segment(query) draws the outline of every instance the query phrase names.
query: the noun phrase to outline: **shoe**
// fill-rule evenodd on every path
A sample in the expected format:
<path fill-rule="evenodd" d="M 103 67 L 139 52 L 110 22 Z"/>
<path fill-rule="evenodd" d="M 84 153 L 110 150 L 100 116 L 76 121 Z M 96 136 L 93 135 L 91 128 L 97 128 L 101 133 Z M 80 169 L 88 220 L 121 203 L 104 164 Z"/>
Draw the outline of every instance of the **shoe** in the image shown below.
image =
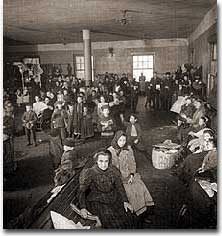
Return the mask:
<path fill-rule="evenodd" d="M 187 205 L 185 204 L 183 204 L 179 212 L 179 216 L 184 216 L 188 209 L 187 210 Z"/>
<path fill-rule="evenodd" d="M 29 143 L 25 146 L 31 146 L 33 144 Z"/>
<path fill-rule="evenodd" d="M 39 145 L 36 143 L 35 143 L 34 147 L 35 145 L 35 147 Z"/>
<path fill-rule="evenodd" d="M 144 223 L 148 224 L 152 224 L 152 221 L 149 219 L 144 219 Z"/>

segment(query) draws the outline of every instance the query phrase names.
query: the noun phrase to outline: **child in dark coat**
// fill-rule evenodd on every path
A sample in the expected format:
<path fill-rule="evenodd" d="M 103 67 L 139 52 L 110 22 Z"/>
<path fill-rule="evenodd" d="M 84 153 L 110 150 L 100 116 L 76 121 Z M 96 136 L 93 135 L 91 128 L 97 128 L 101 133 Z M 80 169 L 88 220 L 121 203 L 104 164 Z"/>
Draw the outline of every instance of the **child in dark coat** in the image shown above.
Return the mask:
<path fill-rule="evenodd" d="M 131 113 L 129 122 L 125 121 L 125 120 L 122 114 L 121 117 L 121 119 L 123 123 L 126 128 L 126 131 L 127 139 L 130 145 L 141 151 L 146 151 L 142 136 L 142 132 L 141 127 L 135 114 L 132 114 Z"/>
<path fill-rule="evenodd" d="M 98 125 L 98 129 L 101 133 L 101 136 L 104 137 L 113 137 L 115 129 L 116 128 L 114 120 L 110 115 L 110 109 L 108 105 L 105 105 L 101 107 L 103 115 L 99 118 Z"/>
<path fill-rule="evenodd" d="M 36 128 L 37 116 L 33 110 L 31 105 L 26 105 L 26 110 L 23 115 L 22 117 L 23 127 L 24 125 L 26 135 L 28 140 L 28 146 L 31 145 L 31 134 L 32 134 L 35 146 L 37 146 L 36 135 Z"/>

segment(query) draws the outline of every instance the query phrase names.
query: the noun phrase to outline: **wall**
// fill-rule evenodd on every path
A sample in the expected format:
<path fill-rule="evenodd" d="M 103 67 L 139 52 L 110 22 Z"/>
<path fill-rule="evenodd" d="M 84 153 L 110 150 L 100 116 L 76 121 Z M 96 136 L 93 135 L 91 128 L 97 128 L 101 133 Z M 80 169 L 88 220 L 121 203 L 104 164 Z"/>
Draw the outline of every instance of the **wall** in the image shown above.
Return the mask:
<path fill-rule="evenodd" d="M 103 73 L 107 71 L 110 72 L 119 73 L 123 72 L 128 73 L 132 73 L 133 55 L 142 54 L 150 54 L 148 53 L 154 54 L 154 70 L 159 73 L 163 73 L 167 71 L 174 71 L 180 63 L 181 64 L 187 62 L 188 60 L 187 46 L 179 46 L 177 47 L 171 46 L 169 47 L 148 47 L 142 48 L 126 49 L 122 49 L 114 50 L 114 56 L 110 57 L 108 50 L 103 50 L 95 52 L 95 67 L 97 73 Z"/>
<path fill-rule="evenodd" d="M 189 60 L 195 64 L 202 65 L 202 72 L 203 80 L 207 86 L 207 99 L 214 108 L 217 108 L 217 79 L 216 75 L 217 67 L 217 61 L 211 62 L 210 42 L 217 42 L 217 5 L 214 5 L 212 9 L 206 14 L 194 32 L 190 35 L 189 39 L 189 49 L 188 47 Z M 213 74 L 213 76 L 208 76 L 209 74 Z"/>
<path fill-rule="evenodd" d="M 215 35 L 217 35 L 217 5 L 214 5 L 212 9 L 208 11 L 198 26 L 195 30 L 190 36 L 188 40 L 189 40 L 189 46 L 188 51 L 189 57 L 189 61 L 194 63 L 195 64 L 202 65 L 203 71 L 203 79 L 206 83 L 207 79 L 207 76 L 210 71 L 210 46 L 209 42 L 212 37 L 216 38 Z M 192 51 L 193 53 L 193 59 L 192 56 Z"/>
<path fill-rule="evenodd" d="M 138 40 L 124 41 L 102 42 L 92 42 L 92 53 L 95 59 L 95 72 L 98 73 L 110 72 L 119 73 L 132 73 L 132 55 L 137 54 L 154 53 L 155 57 L 154 65 L 154 69 L 160 73 L 163 73 L 167 71 L 174 71 L 179 64 L 186 63 L 188 60 L 188 41 L 185 39 L 158 39 L 154 40 Z M 66 45 L 60 44 L 42 45 L 32 46 L 14 46 L 6 48 L 5 53 L 7 55 L 7 59 L 18 57 L 22 57 L 24 55 L 39 55 L 40 57 L 41 64 L 50 64 L 48 63 L 62 64 L 69 63 L 73 66 L 73 55 L 78 55 L 83 54 L 82 52 L 83 47 L 82 43 L 75 43 Z M 113 48 L 114 56 L 110 58 L 109 48 Z"/>
<path fill-rule="evenodd" d="M 41 51 L 40 53 L 39 51 L 40 61 L 41 59 L 41 64 L 47 64 L 51 63 L 56 64 L 64 64 L 71 63 L 73 60 L 73 52 L 71 51 L 61 52 L 63 51 L 51 51 L 50 53 L 46 51 L 46 52 Z"/>
<path fill-rule="evenodd" d="M 203 79 L 205 82 L 207 81 L 208 73 L 210 73 L 210 46 L 209 41 L 211 37 L 217 33 L 217 28 L 216 24 L 212 26 L 202 34 L 196 40 L 192 42 L 190 42 L 188 51 L 189 53 L 189 60 L 195 64 L 193 65 L 202 65 L 202 69 L 203 73 L 202 72 Z M 192 56 L 192 50 L 193 52 L 193 59 L 191 58 Z"/>

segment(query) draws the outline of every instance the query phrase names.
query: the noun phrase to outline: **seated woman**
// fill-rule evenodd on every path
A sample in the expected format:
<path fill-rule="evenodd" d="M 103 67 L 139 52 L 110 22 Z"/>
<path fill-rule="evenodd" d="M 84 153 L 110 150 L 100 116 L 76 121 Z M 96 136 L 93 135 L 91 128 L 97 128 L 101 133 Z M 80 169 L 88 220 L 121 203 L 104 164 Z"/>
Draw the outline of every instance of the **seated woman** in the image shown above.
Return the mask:
<path fill-rule="evenodd" d="M 132 208 L 128 201 L 121 179 L 121 176 L 119 172 L 115 167 L 111 165 L 111 154 L 106 150 L 101 150 L 96 153 L 93 158 L 95 162 L 92 168 L 85 169 L 81 172 L 79 182 L 80 180 L 80 189 L 79 202 L 81 211 L 81 215 L 83 218 L 87 218 L 87 215 L 92 214 L 98 216 L 102 224 L 102 228 L 113 229 L 126 229 L 134 227 L 133 221 L 131 217 L 130 212 Z"/>
<path fill-rule="evenodd" d="M 187 97 L 184 102 L 185 102 L 181 107 L 180 114 L 179 112 L 178 125 L 178 140 L 182 142 L 187 135 L 187 133 L 191 126 L 192 120 L 192 118 L 196 110 L 196 108 L 192 102 L 192 101 L 191 97 Z"/>
<path fill-rule="evenodd" d="M 214 154 L 205 158 L 203 162 L 201 167 L 195 177 L 190 183 L 189 187 L 191 194 L 191 208 L 196 222 L 202 223 L 203 227 L 216 227 L 217 223 L 217 163 L 216 152 Z"/>
<path fill-rule="evenodd" d="M 143 182 L 139 173 L 136 173 L 136 164 L 133 151 L 131 147 L 127 143 L 127 139 L 126 134 L 122 131 L 117 131 L 112 141 L 111 145 L 108 149 L 112 155 L 112 164 L 120 170 L 122 177 L 123 184 L 127 194 L 129 201 L 132 206 L 135 213 L 139 215 L 145 212 L 149 206 L 153 206 L 154 204 L 152 197 L 149 192 L 147 188 Z"/>
<path fill-rule="evenodd" d="M 214 149 L 205 156 L 200 168 L 196 171 L 193 177 L 189 183 L 187 191 L 187 196 L 183 206 L 180 212 L 180 216 L 184 216 L 187 211 L 190 215 L 189 214 L 190 223 L 190 227 L 194 228 L 216 228 L 217 222 L 217 156 L 216 149 Z"/>
<path fill-rule="evenodd" d="M 205 130 L 203 133 L 203 138 L 200 149 L 193 153 L 187 156 L 187 157 L 178 169 L 177 172 L 180 178 L 187 184 L 196 172 L 201 166 L 204 159 L 208 159 L 215 160 L 217 156 L 217 152 L 215 144 L 216 144 L 215 138 L 213 132 L 210 130 Z"/>
<path fill-rule="evenodd" d="M 200 125 L 200 119 L 205 116 L 206 112 L 203 102 L 199 99 L 194 99 L 194 101 L 193 103 L 196 109 L 196 110 L 193 114 L 191 119 L 189 118 L 187 118 L 187 122 L 188 126 L 183 129 L 182 130 L 181 135 L 183 141 L 186 136 L 187 138 L 188 133 L 193 130 L 198 130 Z"/>
<path fill-rule="evenodd" d="M 204 132 L 208 130 L 211 130 L 207 123 L 209 119 L 205 116 L 204 116 L 200 118 L 199 122 L 199 126 L 196 130 L 196 132 L 193 130 L 191 130 L 188 134 L 188 141 L 187 146 L 191 152 L 195 151 L 196 149 L 200 149 L 201 144 L 203 137 Z"/>
<path fill-rule="evenodd" d="M 200 118 L 198 127 L 191 129 L 190 127 L 190 130 L 186 138 L 182 142 L 180 151 L 178 155 L 177 163 L 186 158 L 188 154 L 195 152 L 198 149 L 200 149 L 201 144 L 203 137 L 203 132 L 206 130 L 210 130 L 208 123 L 209 119 L 208 117 L 204 116 Z"/>

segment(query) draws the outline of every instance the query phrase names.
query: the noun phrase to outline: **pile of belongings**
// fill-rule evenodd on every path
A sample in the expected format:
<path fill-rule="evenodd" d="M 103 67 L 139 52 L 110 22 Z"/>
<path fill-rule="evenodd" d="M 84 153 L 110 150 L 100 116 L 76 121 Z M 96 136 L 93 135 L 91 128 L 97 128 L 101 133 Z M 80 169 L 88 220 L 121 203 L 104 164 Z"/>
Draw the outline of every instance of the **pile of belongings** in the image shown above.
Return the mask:
<path fill-rule="evenodd" d="M 159 144 L 153 145 L 155 148 L 163 150 L 168 150 L 173 153 L 173 152 L 177 152 L 178 150 L 181 146 L 181 145 L 174 143 L 170 140 L 165 140 L 164 142 Z"/>

